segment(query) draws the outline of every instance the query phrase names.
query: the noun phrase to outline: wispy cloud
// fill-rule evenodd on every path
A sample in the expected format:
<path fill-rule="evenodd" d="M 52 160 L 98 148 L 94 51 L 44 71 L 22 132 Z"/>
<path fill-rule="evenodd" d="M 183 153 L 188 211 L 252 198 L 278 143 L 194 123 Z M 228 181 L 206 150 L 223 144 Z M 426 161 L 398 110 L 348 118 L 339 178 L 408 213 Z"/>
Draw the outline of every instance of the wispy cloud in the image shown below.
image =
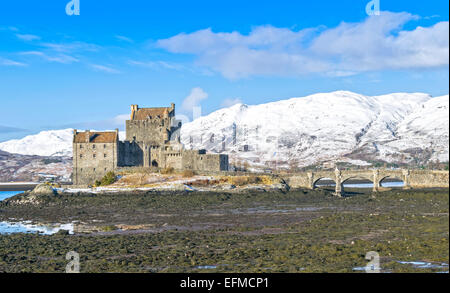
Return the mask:
<path fill-rule="evenodd" d="M 0 133 L 10 133 L 23 132 L 27 130 L 24 129 L 13 127 L 6 126 L 0 125 Z"/>
<path fill-rule="evenodd" d="M 52 56 L 40 51 L 27 51 L 25 52 L 21 52 L 18 54 L 25 56 L 36 56 L 41 58 L 49 62 L 55 62 L 65 64 L 69 64 L 79 62 L 79 59 L 76 58 L 65 54 L 60 54 Z"/>
<path fill-rule="evenodd" d="M 223 100 L 221 104 L 221 107 L 223 107 L 227 108 L 233 106 L 237 104 L 241 104 L 243 103 L 241 99 L 242 98 L 230 98 Z"/>
<path fill-rule="evenodd" d="M 21 40 L 25 41 L 29 41 L 40 40 L 41 38 L 40 36 L 29 34 L 16 34 L 16 37 Z"/>
<path fill-rule="evenodd" d="M 143 61 L 129 60 L 127 64 L 137 66 L 155 69 L 162 69 L 160 68 L 166 69 L 179 71 L 183 70 L 187 70 L 187 68 L 183 65 L 171 62 L 161 61 Z"/>
<path fill-rule="evenodd" d="M 117 74 L 121 73 L 120 71 L 108 66 L 101 65 L 97 64 L 90 64 L 90 66 L 94 71 L 103 72 L 111 74 Z"/>
<path fill-rule="evenodd" d="M 115 38 L 121 41 L 127 42 L 129 43 L 133 43 L 135 42 L 131 39 L 125 36 L 120 35 L 116 35 Z"/>
<path fill-rule="evenodd" d="M 172 53 L 191 54 L 197 57 L 196 64 L 213 70 L 230 79 L 235 79 L 258 75 L 295 76 L 314 73 L 340 77 L 363 72 L 384 70 L 437 68 L 449 65 L 449 21 L 441 22 L 429 27 L 417 27 L 412 30 L 402 30 L 404 24 L 419 18 L 408 13 L 382 12 L 380 16 L 372 16 L 359 23 L 342 23 L 334 28 L 303 29 L 298 31 L 270 26 L 255 27 L 247 36 L 237 32 L 213 32 L 210 28 L 187 34 L 183 33 L 170 38 L 157 41 L 157 46 Z"/>
<path fill-rule="evenodd" d="M 130 119 L 130 115 L 128 114 L 121 114 L 112 118 L 101 120 L 96 121 L 78 122 L 60 125 L 57 127 L 64 128 L 89 129 L 106 130 L 116 129 L 116 128 L 120 129 L 124 129 L 125 125 L 125 121 Z M 49 126 L 52 127 L 56 127 L 54 126 Z"/>
<path fill-rule="evenodd" d="M 0 57 L 0 65 L 5 66 L 15 66 L 20 67 L 27 66 L 27 64 L 20 62 L 9 59 L 3 58 Z"/>
<path fill-rule="evenodd" d="M 41 43 L 40 46 L 52 50 L 56 52 L 61 52 L 65 53 L 74 52 L 80 52 L 84 51 L 95 52 L 100 50 L 101 46 L 94 44 L 82 42 L 76 41 L 78 42 L 64 43 Z"/>

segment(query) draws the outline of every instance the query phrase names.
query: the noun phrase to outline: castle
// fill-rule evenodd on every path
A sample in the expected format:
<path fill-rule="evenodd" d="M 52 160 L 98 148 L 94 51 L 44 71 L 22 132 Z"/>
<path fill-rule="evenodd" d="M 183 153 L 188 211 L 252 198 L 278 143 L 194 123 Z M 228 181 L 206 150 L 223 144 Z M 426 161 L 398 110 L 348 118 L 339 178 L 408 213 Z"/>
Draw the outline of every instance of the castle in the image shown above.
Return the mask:
<path fill-rule="evenodd" d="M 73 174 L 72 180 L 74 185 L 88 185 L 102 178 L 107 173 L 121 167 L 172 168 L 176 170 L 211 171 L 228 171 L 228 155 L 207 154 L 205 150 L 186 150 L 180 140 L 181 121 L 175 119 L 175 106 L 172 102 L 171 107 L 157 108 L 141 108 L 137 105 L 132 105 L 130 120 L 126 120 L 126 141 L 120 141 L 118 128 L 112 132 L 93 132 L 89 131 L 81 132 L 74 130 L 73 147 Z"/>

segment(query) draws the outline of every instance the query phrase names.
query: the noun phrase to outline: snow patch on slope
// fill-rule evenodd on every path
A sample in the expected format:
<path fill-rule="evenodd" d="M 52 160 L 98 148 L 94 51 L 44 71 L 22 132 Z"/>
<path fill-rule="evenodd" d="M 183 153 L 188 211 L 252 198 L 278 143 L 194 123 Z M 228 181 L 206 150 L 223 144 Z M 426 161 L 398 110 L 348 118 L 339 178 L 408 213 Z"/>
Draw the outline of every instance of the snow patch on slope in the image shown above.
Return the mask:
<path fill-rule="evenodd" d="M 0 149 L 7 152 L 25 155 L 52 156 L 72 156 L 73 129 L 64 129 L 62 130 L 55 130 L 43 131 L 37 134 L 27 136 L 21 139 L 10 140 L 2 143 L 0 143 Z M 125 136 L 124 132 L 119 132 L 119 138 L 122 140 Z"/>

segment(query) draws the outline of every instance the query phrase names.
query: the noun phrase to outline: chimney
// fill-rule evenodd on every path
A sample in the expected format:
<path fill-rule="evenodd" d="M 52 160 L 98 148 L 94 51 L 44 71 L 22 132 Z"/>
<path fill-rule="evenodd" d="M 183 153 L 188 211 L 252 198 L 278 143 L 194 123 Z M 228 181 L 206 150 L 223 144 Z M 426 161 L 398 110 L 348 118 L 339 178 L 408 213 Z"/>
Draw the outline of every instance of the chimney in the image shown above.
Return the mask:
<path fill-rule="evenodd" d="M 171 103 L 171 109 L 174 110 L 175 110 L 175 104 L 173 103 Z"/>
<path fill-rule="evenodd" d="M 138 105 L 131 105 L 131 120 L 135 119 L 134 118 L 134 116 L 138 109 L 139 108 Z"/>
<path fill-rule="evenodd" d="M 119 141 L 119 130 L 117 127 L 115 130 L 116 136 L 116 140 Z"/>
<path fill-rule="evenodd" d="M 90 141 L 90 130 L 86 130 L 86 142 L 89 143 Z"/>
<path fill-rule="evenodd" d="M 73 133 L 75 137 L 77 133 L 77 129 L 74 129 L 73 132 Z"/>

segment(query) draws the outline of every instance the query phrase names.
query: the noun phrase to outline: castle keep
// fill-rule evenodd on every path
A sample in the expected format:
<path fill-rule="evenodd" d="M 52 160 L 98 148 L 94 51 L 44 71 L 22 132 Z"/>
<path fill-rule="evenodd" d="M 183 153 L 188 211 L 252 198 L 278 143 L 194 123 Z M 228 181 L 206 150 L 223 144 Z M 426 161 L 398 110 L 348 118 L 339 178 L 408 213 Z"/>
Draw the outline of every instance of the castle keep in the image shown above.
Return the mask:
<path fill-rule="evenodd" d="M 175 106 L 172 102 L 171 107 L 157 108 L 141 108 L 137 105 L 132 105 L 130 119 L 126 121 L 126 140 L 122 142 L 119 138 L 119 133 L 117 129 L 113 132 L 93 132 L 89 131 L 81 132 L 74 130 L 73 147 L 73 184 L 78 185 L 86 185 L 91 184 L 96 180 L 100 180 L 107 172 L 115 170 L 119 167 L 140 167 L 167 168 L 171 167 L 177 170 L 210 171 L 228 171 L 228 155 L 207 154 L 205 150 L 185 150 L 180 141 L 180 132 L 182 123 L 175 118 Z"/>

